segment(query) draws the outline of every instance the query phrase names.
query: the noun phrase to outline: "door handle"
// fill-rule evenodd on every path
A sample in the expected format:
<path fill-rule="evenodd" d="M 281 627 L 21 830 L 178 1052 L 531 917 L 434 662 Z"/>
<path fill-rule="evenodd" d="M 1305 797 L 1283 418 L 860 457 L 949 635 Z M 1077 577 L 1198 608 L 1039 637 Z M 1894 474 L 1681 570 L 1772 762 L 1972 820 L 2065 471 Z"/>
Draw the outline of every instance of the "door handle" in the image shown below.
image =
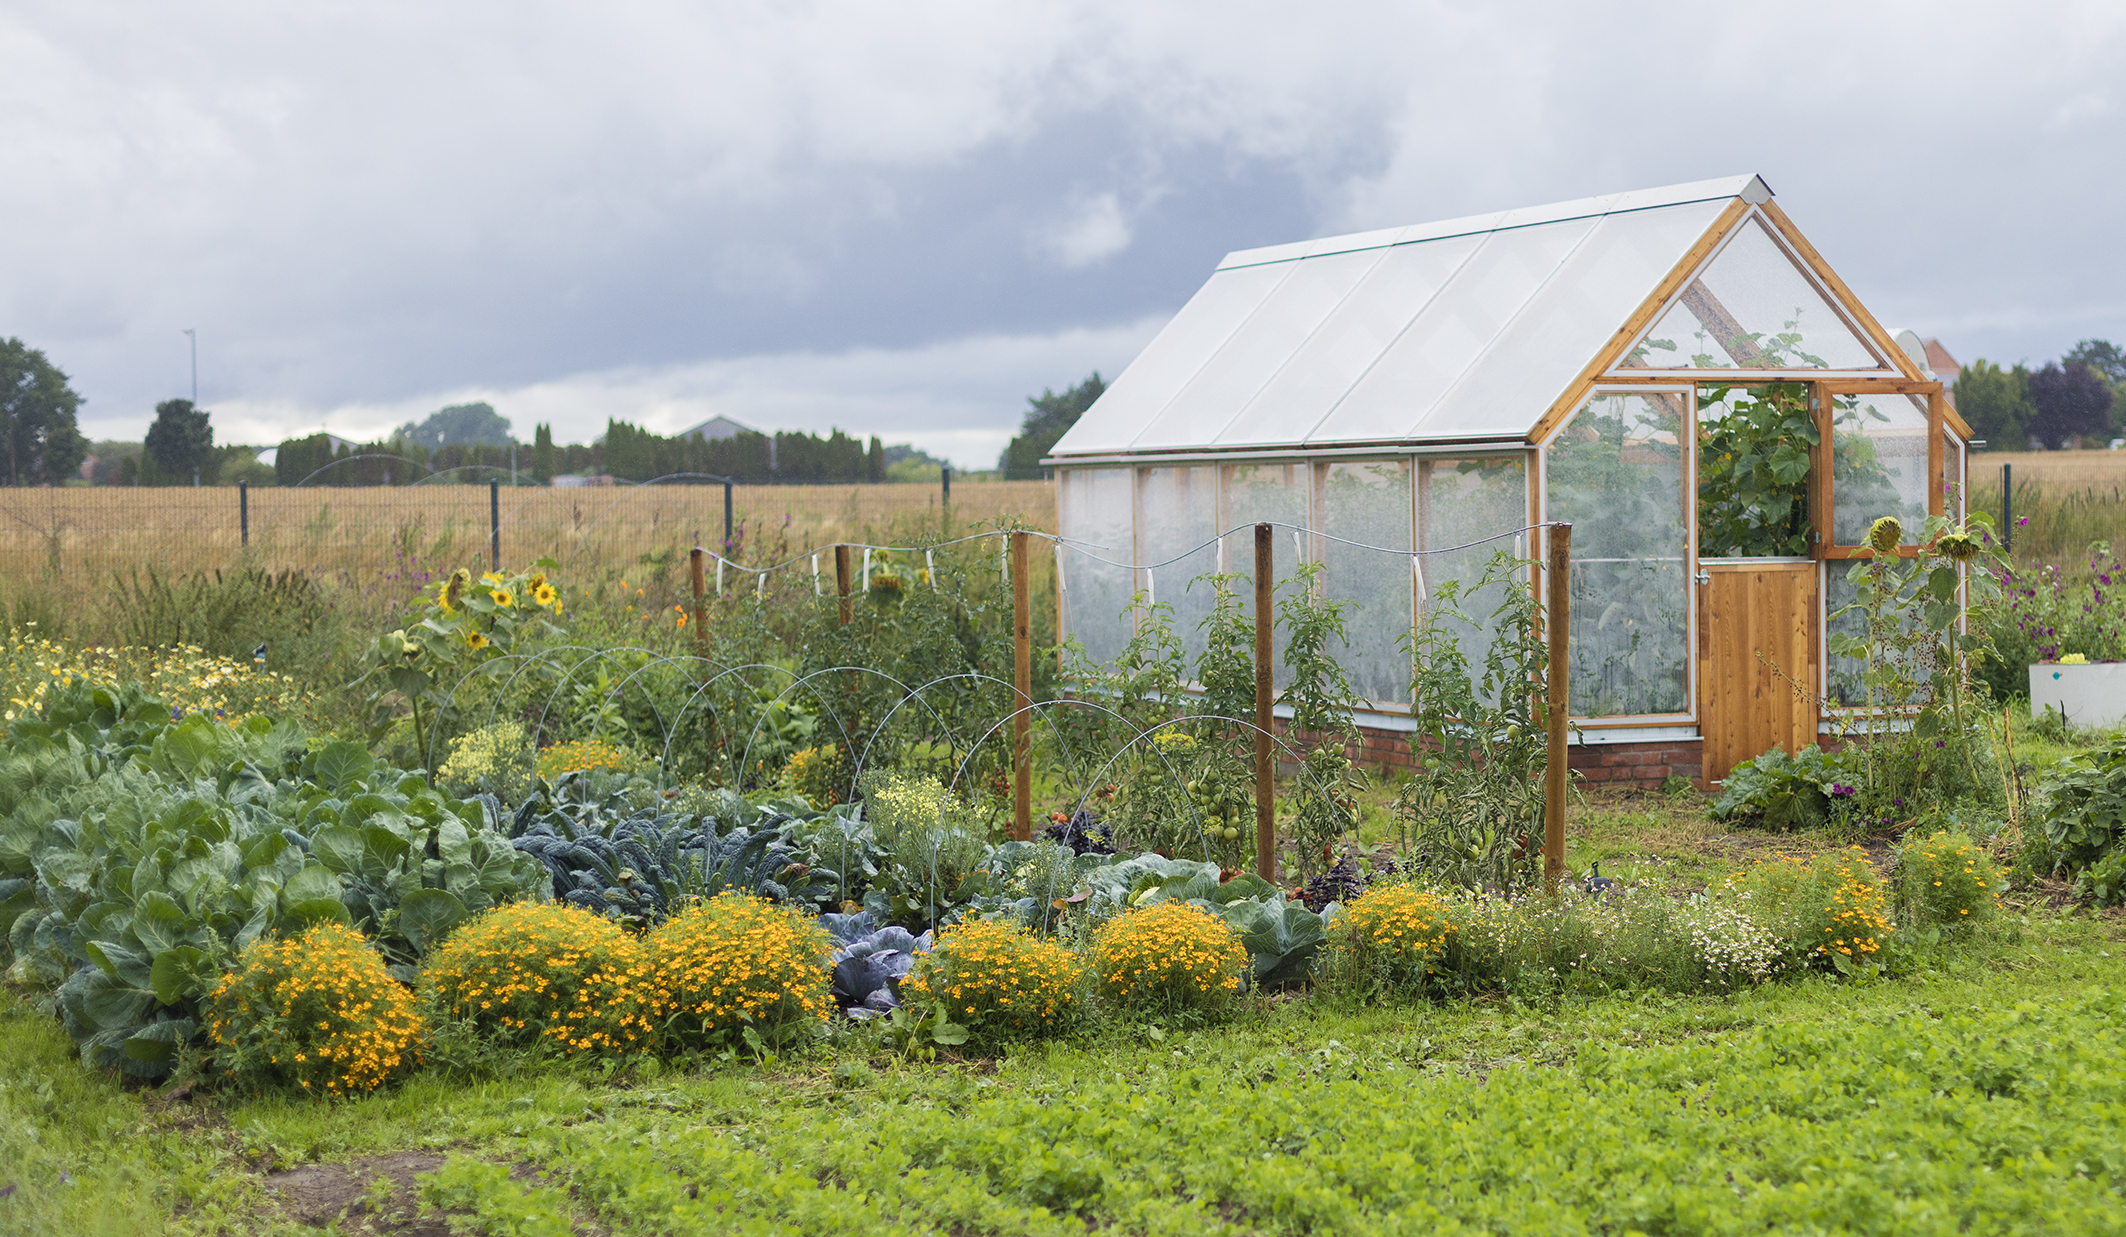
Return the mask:
<path fill-rule="evenodd" d="M 1697 584 L 1702 586 L 1710 583 L 1711 579 L 1709 572 L 1701 566 L 1696 572 L 1694 577 Z"/>

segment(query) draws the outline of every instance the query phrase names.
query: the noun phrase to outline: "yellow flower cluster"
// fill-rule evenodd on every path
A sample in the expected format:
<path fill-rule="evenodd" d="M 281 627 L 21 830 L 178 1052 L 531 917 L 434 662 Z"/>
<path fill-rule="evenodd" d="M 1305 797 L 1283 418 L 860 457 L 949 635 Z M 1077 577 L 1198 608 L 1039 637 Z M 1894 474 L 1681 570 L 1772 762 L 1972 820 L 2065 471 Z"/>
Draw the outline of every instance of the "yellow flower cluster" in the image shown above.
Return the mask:
<path fill-rule="evenodd" d="M 784 781 L 792 790 L 804 796 L 816 810 L 825 811 L 841 801 L 848 790 L 848 774 L 840 747 L 832 743 L 798 750 L 790 756 L 783 770 Z"/>
<path fill-rule="evenodd" d="M 1447 903 L 1437 895 L 1405 884 L 1372 889 L 1345 907 L 1333 926 L 1331 936 L 1334 949 L 1343 960 L 1363 966 L 1380 968 L 1391 982 L 1413 986 L 1421 982 L 1443 950 L 1454 928 Z"/>
<path fill-rule="evenodd" d="M 536 763 L 537 774 L 542 778 L 553 779 L 570 772 L 591 771 L 607 771 L 625 774 L 635 772 L 643 763 L 642 758 L 629 747 L 602 739 L 592 738 L 553 745 L 539 752 Z"/>
<path fill-rule="evenodd" d="M 1092 944 L 1092 967 L 1104 995 L 1120 1007 L 1140 1011 L 1170 1010 L 1209 1011 L 1237 992 L 1250 955 L 1224 920 L 1205 909 L 1186 903 L 1162 902 L 1121 914 L 1101 928 Z"/>
<path fill-rule="evenodd" d="M 207 1028 L 232 1072 L 255 1082 L 291 1082 L 314 1095 L 331 1096 L 369 1092 L 418 1063 L 421 1028 L 411 993 L 391 976 L 384 961 L 357 930 L 329 922 L 289 938 L 263 937 L 247 947 L 210 995 L 206 1012 Z"/>
<path fill-rule="evenodd" d="M 938 1001 L 944 1005 L 952 1021 L 968 1028 L 977 1038 L 1013 1038 L 1056 1030 L 1074 1007 L 1079 965 L 1069 950 L 1052 940 L 1038 937 L 1019 925 L 996 921 L 972 921 L 944 929 L 931 952 L 920 956 L 901 988 L 905 1002 Z"/>
<path fill-rule="evenodd" d="M 646 948 L 615 924 L 571 903 L 509 903 L 462 926 L 430 958 L 421 976 L 425 993 L 439 1010 L 505 1042 L 524 1045 L 543 1044 L 567 1053 L 646 1050 L 654 1040 L 653 1012 L 657 1001 L 648 981 L 650 967 Z"/>
<path fill-rule="evenodd" d="M 814 918 L 750 893 L 727 891 L 681 911 L 654 931 L 648 939 L 652 982 L 667 1035 L 684 1045 L 697 1047 L 729 1039 L 748 1023 L 770 1031 L 810 1022 L 823 1022 L 833 1013 L 828 962 L 834 943 Z"/>
<path fill-rule="evenodd" d="M 1835 953 L 1856 960 L 1877 953 L 1895 928 L 1889 916 L 1885 885 L 1862 849 L 1856 846 L 1803 859 L 1781 855 L 1727 878 L 1727 886 L 1763 908 L 1751 911 L 1778 928 L 1790 947 L 1809 957 L 1828 958 Z"/>
<path fill-rule="evenodd" d="M 86 646 L 37 636 L 31 624 L 10 634 L 0 661 L 0 721 L 9 722 L 38 716 L 51 689 L 82 681 L 108 685 L 134 681 L 181 713 L 201 712 L 224 717 L 233 723 L 254 712 L 283 713 L 308 699 L 293 676 L 271 673 L 251 663 L 211 654 L 194 645 L 157 649 Z"/>
<path fill-rule="evenodd" d="M 2005 881 L 1995 864 L 1978 844 L 1966 836 L 1943 830 L 1923 839 L 1908 840 L 1897 854 L 1898 893 L 1905 914 L 1926 921 L 1948 924 L 1966 924 L 1985 920 L 1998 907 Z"/>

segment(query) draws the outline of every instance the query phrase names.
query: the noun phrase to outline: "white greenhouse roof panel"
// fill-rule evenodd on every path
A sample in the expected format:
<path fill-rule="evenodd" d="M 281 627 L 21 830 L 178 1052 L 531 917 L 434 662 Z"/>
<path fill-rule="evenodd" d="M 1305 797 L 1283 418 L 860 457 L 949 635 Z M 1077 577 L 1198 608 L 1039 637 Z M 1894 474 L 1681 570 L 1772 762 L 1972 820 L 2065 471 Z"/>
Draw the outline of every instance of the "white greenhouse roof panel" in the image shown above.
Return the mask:
<path fill-rule="evenodd" d="M 1055 456 L 1524 436 L 1736 199 L 1755 204 L 1771 197 L 1759 177 L 1740 176 L 1228 254 L 1207 283 L 1055 447 Z"/>

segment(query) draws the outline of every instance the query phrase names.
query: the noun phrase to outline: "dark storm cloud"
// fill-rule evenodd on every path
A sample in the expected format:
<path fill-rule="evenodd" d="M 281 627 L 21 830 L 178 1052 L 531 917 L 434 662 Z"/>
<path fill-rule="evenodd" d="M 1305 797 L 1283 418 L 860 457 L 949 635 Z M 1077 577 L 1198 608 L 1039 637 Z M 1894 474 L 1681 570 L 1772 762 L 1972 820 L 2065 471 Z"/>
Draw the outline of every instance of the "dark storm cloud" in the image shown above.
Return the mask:
<path fill-rule="evenodd" d="M 0 329 L 44 347 L 75 376 L 92 433 L 138 433 L 153 402 L 185 388 L 184 326 L 201 328 L 203 392 L 229 437 L 266 441 L 325 422 L 345 431 L 377 430 L 458 397 L 493 398 L 527 436 L 534 418 L 581 437 L 619 415 L 671 430 L 717 411 L 771 425 L 849 428 L 927 443 L 969 464 L 991 459 L 1029 391 L 1120 367 L 1228 249 L 1744 171 L 1763 172 L 1799 223 L 1885 319 L 1942 337 L 1964 358 L 2050 357 L 2084 335 L 2126 336 L 2126 261 L 2109 239 L 2126 207 L 2120 171 L 2122 15 L 2116 5 L 1793 5 L 1775 11 L 1682 5 L 769 5 L 13 6 L 0 17 L 0 223 L 11 247 Z"/>

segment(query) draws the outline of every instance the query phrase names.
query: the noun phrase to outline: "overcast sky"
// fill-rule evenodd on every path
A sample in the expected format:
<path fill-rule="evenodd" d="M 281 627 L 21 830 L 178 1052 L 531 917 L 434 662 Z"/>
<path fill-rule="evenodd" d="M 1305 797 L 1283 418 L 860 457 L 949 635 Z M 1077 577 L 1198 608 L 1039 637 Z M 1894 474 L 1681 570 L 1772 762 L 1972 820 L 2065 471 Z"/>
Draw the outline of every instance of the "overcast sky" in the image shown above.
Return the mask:
<path fill-rule="evenodd" d="M 1885 323 L 1940 337 L 1958 357 L 2046 360 L 2087 336 L 2126 339 L 2126 3 L 1643 4 L 1373 3 L 536 3 L 95 4 L 7 0 L 0 22 L 0 330 L 42 349 L 71 376 L 91 435 L 139 437 L 157 400 L 189 393 L 186 326 L 199 330 L 199 393 L 225 441 L 269 442 L 321 427 L 365 435 L 462 399 L 490 399 L 527 441 L 537 420 L 578 441 L 620 416 L 669 433 L 719 412 L 762 427 L 870 432 L 988 467 L 1034 391 L 1120 370 L 1229 250 L 1753 170 Z"/>

